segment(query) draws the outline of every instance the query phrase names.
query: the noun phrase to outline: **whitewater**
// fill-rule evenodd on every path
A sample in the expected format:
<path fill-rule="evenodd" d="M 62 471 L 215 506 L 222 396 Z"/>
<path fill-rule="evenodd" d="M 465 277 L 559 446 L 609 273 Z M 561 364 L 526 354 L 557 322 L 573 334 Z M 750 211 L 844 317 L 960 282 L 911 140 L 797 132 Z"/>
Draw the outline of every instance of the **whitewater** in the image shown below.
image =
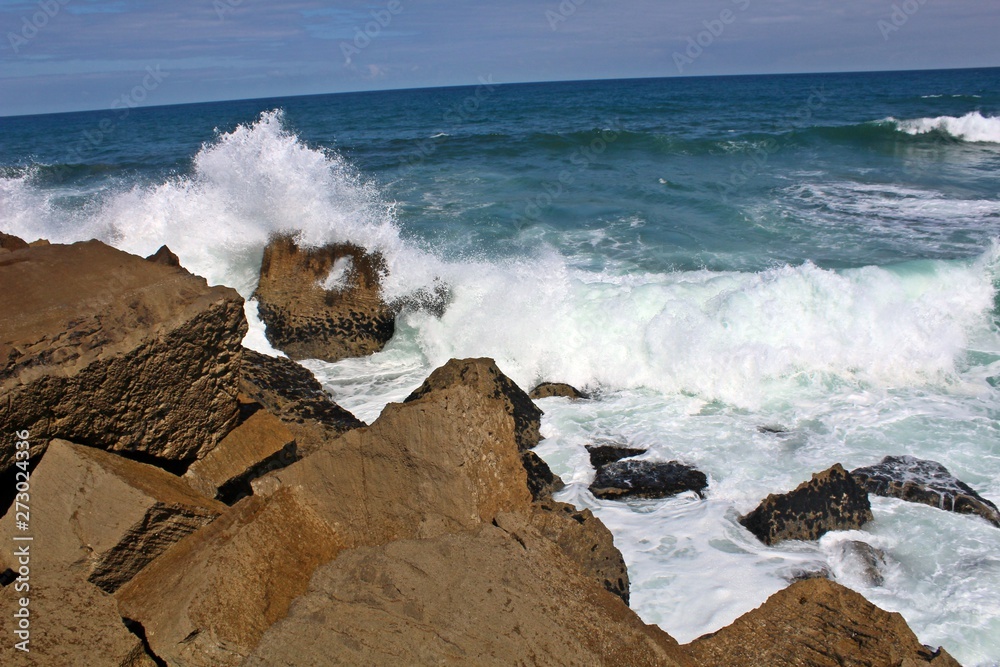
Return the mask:
<path fill-rule="evenodd" d="M 490 194 L 506 183 L 525 190 L 512 209 L 536 195 L 538 186 L 490 178 L 491 153 L 467 165 L 490 133 L 435 137 L 433 120 L 421 132 L 443 143 L 433 158 L 453 171 L 398 172 L 381 153 L 351 157 L 352 147 L 305 140 L 303 114 L 294 123 L 276 105 L 205 140 L 181 166 L 150 173 L 123 170 L 110 177 L 54 183 L 43 160 L 6 169 L 0 178 L 0 230 L 23 237 L 65 242 L 97 237 L 129 252 L 147 256 L 166 243 L 188 270 L 241 291 L 252 327 L 244 344 L 272 354 L 252 298 L 263 248 L 273 233 L 292 233 L 306 246 L 348 241 L 384 255 L 387 268 L 383 286 L 389 300 L 446 284 L 451 298 L 442 317 L 418 310 L 401 312 L 394 339 L 380 354 L 334 363 L 304 362 L 339 403 L 367 422 L 418 386 L 430 371 L 451 358 L 489 356 L 523 389 L 542 381 L 566 382 L 592 393 L 595 400 L 543 399 L 542 443 L 537 451 L 568 485 L 556 498 L 592 510 L 611 529 L 629 567 L 632 608 L 683 643 L 723 627 L 805 572 L 826 572 L 884 609 L 901 612 L 923 643 L 943 646 L 965 665 L 1000 665 L 1000 531 L 980 519 L 873 496 L 874 521 L 861 531 L 834 532 L 814 543 L 761 544 L 736 521 L 768 494 L 786 491 L 837 462 L 851 470 L 901 453 L 939 461 L 989 500 L 1000 501 L 1000 337 L 997 290 L 1000 279 L 1000 191 L 947 188 L 920 171 L 914 178 L 862 180 L 822 164 L 807 165 L 796 151 L 832 141 L 837 151 L 890 141 L 910 160 L 959 144 L 965 170 L 996 164 L 1000 119 L 988 112 L 901 116 L 871 113 L 854 123 L 776 129 L 772 136 L 797 142 L 774 155 L 730 221 L 747 229 L 729 243 L 707 188 L 697 188 L 662 165 L 671 151 L 697 162 L 752 150 L 759 137 L 749 130 L 696 147 L 701 129 L 667 150 L 652 128 L 607 147 L 600 164 L 629 160 L 637 166 L 615 186 L 647 203 L 629 212 L 593 210 L 582 216 L 574 198 L 587 199 L 586 188 L 555 202 L 539 224 L 497 229 Z M 710 477 L 705 500 L 690 494 L 659 501 L 602 502 L 586 490 L 594 474 L 583 446 L 604 440 L 648 448 L 647 459 L 683 461 Z M 864 540 L 888 554 L 884 584 L 868 583 L 844 544 Z M 672 227 L 648 212 L 667 197 L 688 202 L 672 213 L 690 222 Z M 547 156 L 580 143 L 549 138 L 539 152 Z M 593 123 L 584 145 L 591 145 L 605 124 Z"/>

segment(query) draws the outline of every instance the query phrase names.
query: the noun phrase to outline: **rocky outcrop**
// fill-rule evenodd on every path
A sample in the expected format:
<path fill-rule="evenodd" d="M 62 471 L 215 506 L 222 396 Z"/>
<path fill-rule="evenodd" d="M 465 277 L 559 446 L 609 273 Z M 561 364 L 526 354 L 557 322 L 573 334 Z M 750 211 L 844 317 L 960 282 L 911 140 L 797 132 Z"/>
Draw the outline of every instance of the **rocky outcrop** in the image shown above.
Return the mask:
<path fill-rule="evenodd" d="M 0 232 L 0 251 L 7 251 L 11 252 L 28 248 L 29 244 L 19 237 Z"/>
<path fill-rule="evenodd" d="M 591 464 L 595 469 L 620 460 L 637 456 L 645 453 L 647 449 L 635 448 L 629 447 L 625 445 L 614 443 L 604 443 L 584 446 L 588 453 Z"/>
<path fill-rule="evenodd" d="M 258 312 L 266 327 L 266 335 L 271 344 L 295 359 L 315 358 L 332 361 L 350 357 L 369 355 L 382 349 L 394 333 L 395 315 L 382 298 L 380 284 L 386 266 L 381 255 L 351 244 L 332 244 L 317 248 L 302 248 L 289 236 L 279 236 L 272 239 L 264 251 L 259 282 L 255 295 L 259 303 Z"/>
<path fill-rule="evenodd" d="M 189 485 L 203 495 L 232 504 L 240 498 L 252 493 L 250 485 L 252 480 L 272 470 L 289 465 L 297 459 L 294 437 L 286 426 L 276 417 L 266 410 L 260 408 L 226 436 L 216 448 L 190 466 L 184 476 Z"/>
<path fill-rule="evenodd" d="M 251 350 L 244 350 L 239 385 L 242 396 L 246 399 L 244 406 L 249 412 L 262 407 L 279 418 L 296 440 L 298 456 L 303 457 L 307 456 L 327 442 L 348 431 L 365 425 L 352 414 L 335 403 L 324 390 L 313 374 L 301 365 L 285 358 L 267 356 Z"/>
<path fill-rule="evenodd" d="M 226 667 L 239 665 L 269 626 L 284 616 L 293 599 L 305 591 L 314 568 L 332 559 L 341 548 L 336 535 L 308 504 L 299 501 L 293 489 L 282 489 L 266 498 L 252 496 L 239 502 L 219 519 L 174 546 L 115 593 L 122 616 L 141 623 L 152 651 L 172 667 Z"/>
<path fill-rule="evenodd" d="M 722 630 L 699 638 L 684 647 L 697 664 L 706 667 L 764 665 L 771 667 L 841 667 L 848 665 L 855 667 L 960 667 L 958 663 L 942 649 L 932 651 L 921 645 L 900 614 L 886 612 L 873 605 L 860 595 L 842 586 L 824 579 L 811 579 L 794 584 L 770 597 L 761 607 L 744 615 Z"/>
<path fill-rule="evenodd" d="M 537 385 L 529 394 L 529 397 L 534 400 L 551 397 L 565 397 L 573 400 L 586 399 L 591 398 L 586 394 L 566 383 L 557 383 L 548 382 Z"/>
<path fill-rule="evenodd" d="M 225 510 L 225 506 L 197 495 L 179 478 L 155 467 L 131 461 L 109 453 L 55 439 L 30 478 L 31 498 L 32 571 L 45 581 L 63 579 L 71 569 L 108 593 L 114 592 L 170 546 L 213 520 Z M 13 537 L 26 534 L 17 528 L 15 507 L 0 520 L 0 538 L 6 544 L 13 544 Z"/>
<path fill-rule="evenodd" d="M 867 493 L 840 464 L 835 464 L 832 468 L 812 476 L 811 480 L 803 483 L 791 492 L 779 495 L 771 494 L 754 510 L 740 519 L 740 523 L 767 545 L 771 545 L 784 540 L 814 540 L 831 530 L 843 530 L 858 529 L 873 518 Z"/>
<path fill-rule="evenodd" d="M 550 499 L 553 494 L 563 489 L 565 485 L 560 477 L 553 473 L 545 461 L 534 452 L 529 450 L 521 453 L 522 463 L 527 474 L 527 482 L 529 490 L 533 499 L 539 501 Z"/>
<path fill-rule="evenodd" d="M 980 516 L 1000 528 L 1000 511 L 995 504 L 981 496 L 969 486 L 952 475 L 945 466 L 935 461 L 919 459 L 911 456 L 887 456 L 877 465 L 855 469 L 851 474 L 870 492 L 880 496 L 893 497 L 912 502 L 921 503 L 949 511 Z"/>
<path fill-rule="evenodd" d="M 708 483 L 706 475 L 692 467 L 674 461 L 668 462 L 636 461 L 627 459 L 613 462 L 599 468 L 590 490 L 596 497 L 604 499 L 623 499 L 628 497 L 649 498 L 664 498 L 691 490 L 701 496 Z"/>
<path fill-rule="evenodd" d="M 867 585 L 875 587 L 883 585 L 885 580 L 884 572 L 887 567 L 887 554 L 882 550 L 874 547 L 864 542 L 856 540 L 847 540 L 840 545 L 842 566 L 861 580 Z"/>
<path fill-rule="evenodd" d="M 242 300 L 233 289 L 207 286 L 206 282 L 179 269 L 149 262 L 94 241 L 84 243 L 32 247 L 0 255 L 0 280 L 5 292 L 0 307 L 0 393 L 6 398 L 0 405 L 0 432 L 30 431 L 33 459 L 37 459 L 50 439 L 63 438 L 179 469 L 211 450 L 237 419 L 237 380 L 242 338 L 246 330 Z M 15 453 L 12 439 L 0 443 L 0 473 L 9 470 Z"/>
<path fill-rule="evenodd" d="M 499 515 L 496 526 L 486 524 L 474 530 L 425 540 L 402 540 L 387 545 L 349 550 L 316 572 L 306 594 L 296 600 L 286 618 L 272 626 L 245 664 L 249 667 L 273 667 L 330 664 L 330 655 L 342 664 L 387 665 L 451 664 L 456 665 L 579 665 L 682 666 L 691 664 L 672 639 L 657 627 L 644 625 L 634 613 L 591 578 L 581 574 L 561 550 L 515 516 L 507 526 L 507 515 Z"/>
<path fill-rule="evenodd" d="M 166 245 L 162 245 L 155 253 L 145 258 L 149 261 L 168 266 L 180 268 L 181 265 L 179 257 L 169 249 Z"/>

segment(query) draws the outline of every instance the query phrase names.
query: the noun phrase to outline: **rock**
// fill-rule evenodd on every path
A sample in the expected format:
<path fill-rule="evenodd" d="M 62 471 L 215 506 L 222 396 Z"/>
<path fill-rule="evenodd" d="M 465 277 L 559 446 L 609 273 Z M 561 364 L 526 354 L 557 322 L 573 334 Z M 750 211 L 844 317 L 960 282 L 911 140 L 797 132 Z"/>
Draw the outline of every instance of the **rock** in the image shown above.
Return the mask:
<path fill-rule="evenodd" d="M 646 453 L 646 449 L 627 447 L 629 446 L 613 443 L 608 444 L 592 445 L 585 446 L 589 456 L 591 464 L 595 469 L 620 460 L 640 455 Z"/>
<path fill-rule="evenodd" d="M 180 470 L 212 449 L 237 419 L 237 377 L 245 327 L 242 299 L 232 288 L 208 287 L 205 281 L 178 269 L 148 262 L 96 242 L 33 247 L 0 256 L 0 282 L 4 287 L 4 298 L 0 304 L 0 390 L 0 432 L 30 431 L 32 459 L 37 459 L 50 439 L 62 438 Z M 6 438 L 0 446 L 0 473 L 9 471 L 14 457 L 14 441 Z"/>
<path fill-rule="evenodd" d="M 1000 512 L 995 504 L 981 496 L 969 486 L 956 478 L 940 463 L 908 456 L 887 456 L 877 465 L 856 469 L 851 473 L 868 492 L 881 496 L 894 497 L 904 500 L 929 505 L 943 510 L 980 516 L 1000 528 Z"/>
<path fill-rule="evenodd" d="M 172 667 L 226 667 L 239 665 L 271 624 L 284 617 L 292 600 L 304 591 L 316 567 L 331 560 L 340 549 L 336 535 L 309 505 L 300 501 L 292 489 L 282 489 L 267 498 L 253 496 L 240 501 L 219 519 L 175 545 L 115 593 L 122 615 L 141 624 L 153 652 Z"/>
<path fill-rule="evenodd" d="M 565 397 L 573 400 L 584 399 L 589 399 L 590 396 L 565 383 L 554 383 L 548 382 L 537 385 L 529 394 L 529 397 L 534 400 L 551 397 Z"/>
<path fill-rule="evenodd" d="M 133 577 L 169 547 L 197 529 L 211 522 L 226 509 L 224 505 L 204 498 L 192 491 L 181 479 L 158 468 L 128 460 L 110 453 L 54 439 L 30 479 L 31 499 L 32 572 L 43 581 L 60 580 L 70 569 L 110 594 Z M 13 544 L 12 537 L 26 534 L 16 528 L 16 507 L 0 520 L 0 539 L 6 544 Z"/>
<path fill-rule="evenodd" d="M 279 419 L 266 410 L 262 409 L 255 412 L 223 439 L 216 448 L 190 466 L 184 477 L 190 486 L 207 497 L 216 498 L 230 505 L 243 497 L 252 493 L 250 482 L 266 473 L 289 465 L 297 460 L 295 441 L 291 433 Z"/>
<path fill-rule="evenodd" d="M 945 650 L 931 651 L 922 646 L 901 615 L 881 610 L 853 591 L 826 579 L 810 579 L 792 585 L 770 597 L 761 607 L 740 617 L 732 624 L 715 633 L 703 636 L 684 647 L 697 664 L 707 667 L 719 665 L 766 665 L 770 667 L 841 667 L 847 665 L 855 667 L 922 667 L 960 667 Z"/>
<path fill-rule="evenodd" d="M 332 244 L 318 248 L 300 248 L 291 236 L 279 236 L 272 239 L 264 251 L 259 282 L 255 295 L 259 302 L 258 312 L 266 327 L 266 335 L 271 344 L 295 359 L 317 358 L 332 362 L 348 357 L 365 356 L 381 350 L 394 334 L 395 314 L 382 299 L 380 283 L 386 266 L 381 255 L 351 244 Z"/>
<path fill-rule="evenodd" d="M 181 264 L 178 256 L 171 251 L 166 245 L 162 245 L 155 253 L 147 257 L 146 256 L 147 261 L 168 266 L 180 268 Z"/>
<path fill-rule="evenodd" d="M 523 451 L 521 455 L 523 465 L 527 474 L 527 484 L 533 499 L 537 501 L 550 499 L 553 494 L 564 488 L 564 484 L 560 477 L 554 474 L 546 463 L 534 451 Z"/>
<path fill-rule="evenodd" d="M 620 460 L 605 465 L 598 469 L 594 482 L 590 486 L 590 490 L 596 497 L 604 499 L 621 499 L 629 497 L 648 498 L 664 498 L 688 491 L 693 491 L 702 497 L 702 492 L 708 485 L 706 475 L 692 467 L 674 461 L 663 462 Z"/>
<path fill-rule="evenodd" d="M 814 540 L 831 530 L 843 530 L 858 529 L 873 518 L 867 494 L 843 468 L 840 464 L 835 464 L 832 468 L 812 476 L 811 480 L 800 485 L 792 492 L 780 495 L 770 494 L 755 510 L 740 518 L 740 523 L 767 545 L 771 545 L 784 540 Z"/>
<path fill-rule="evenodd" d="M 869 586 L 878 587 L 884 584 L 884 571 L 887 565 L 887 557 L 885 552 L 861 541 L 851 540 L 841 543 L 841 557 L 846 569 L 854 573 Z"/>
<path fill-rule="evenodd" d="M 499 511 L 529 511 L 532 500 L 519 448 L 518 425 L 524 426 L 511 412 L 511 399 L 506 390 L 515 386 L 489 359 L 453 360 L 433 373 L 426 382 L 402 404 L 389 404 L 371 426 L 349 431 L 303 460 L 254 481 L 254 493 L 265 495 L 282 486 L 299 489 L 302 495 L 338 533 L 348 546 L 381 544 L 397 539 L 424 538 L 470 528 L 492 521 Z"/>
<path fill-rule="evenodd" d="M 0 232 L 0 249 L 12 252 L 23 249 L 28 248 L 29 244 L 19 237 Z"/>
<path fill-rule="evenodd" d="M 578 510 L 571 505 L 551 500 L 535 504 L 534 510 L 528 517 L 529 524 L 542 535 L 560 547 L 564 554 L 577 564 L 583 573 L 591 576 L 607 590 L 622 599 L 627 606 L 629 602 L 629 579 L 626 565 L 620 551 L 615 547 L 612 532 L 588 509 Z"/>
<path fill-rule="evenodd" d="M 313 374 L 301 365 L 286 358 L 272 357 L 245 349 L 241 368 L 239 386 L 242 393 L 248 400 L 261 406 L 281 419 L 296 441 L 298 456 L 306 457 L 325 443 L 348 431 L 365 425 L 352 414 L 332 401 Z"/>
<path fill-rule="evenodd" d="M 331 664 L 331 655 L 341 664 L 374 665 L 583 665 L 678 666 L 691 664 L 672 638 L 655 626 L 647 626 L 616 597 L 607 593 L 595 580 L 580 573 L 559 548 L 514 518 L 517 528 L 504 528 L 506 516 L 499 516 L 500 527 L 485 524 L 475 530 L 424 540 L 403 540 L 382 546 L 348 550 L 316 572 L 306 593 L 294 602 L 288 614 L 266 633 L 244 666 L 249 667 L 282 667 Z"/>
<path fill-rule="evenodd" d="M 817 578 L 833 579 L 833 575 L 826 563 L 818 562 L 812 562 L 800 565 L 780 569 L 776 572 L 781 578 L 790 583 Z"/>

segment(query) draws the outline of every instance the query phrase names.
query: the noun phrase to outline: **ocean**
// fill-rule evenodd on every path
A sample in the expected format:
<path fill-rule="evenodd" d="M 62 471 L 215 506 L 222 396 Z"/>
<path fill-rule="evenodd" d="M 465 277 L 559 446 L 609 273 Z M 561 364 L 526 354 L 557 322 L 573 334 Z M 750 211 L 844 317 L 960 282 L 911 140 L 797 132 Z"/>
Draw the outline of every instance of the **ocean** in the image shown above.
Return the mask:
<path fill-rule="evenodd" d="M 405 311 L 383 353 L 337 363 L 305 362 L 340 404 L 368 422 L 451 357 L 489 356 L 525 390 L 542 381 L 566 382 L 594 393 L 595 400 L 544 399 L 540 454 L 568 485 L 557 498 L 594 511 L 611 529 L 630 569 L 633 609 L 683 642 L 726 625 L 805 572 L 825 570 L 884 609 L 901 612 L 923 643 L 943 646 L 966 666 L 1000 665 L 1000 530 L 980 519 L 873 496 L 874 521 L 860 531 L 830 533 L 817 542 L 763 546 L 736 521 L 769 493 L 786 491 L 837 462 L 850 469 L 902 454 L 937 460 L 991 501 L 1000 503 L 1000 69 L 506 84 L 486 73 L 470 87 L 359 93 L 0 118 L 0 231 L 59 242 L 96 238 L 144 256 L 166 243 L 190 270 L 251 296 L 267 237 L 278 231 L 296 232 L 305 245 L 348 240 L 384 254 L 388 268 L 384 286 L 389 298 L 444 284 L 452 296 L 444 316 Z M 594 474 L 583 446 L 602 440 L 649 448 L 648 459 L 683 461 L 707 473 L 710 484 L 704 500 L 690 494 L 660 501 L 601 502 L 586 490 Z M 873 586 L 843 549 L 849 540 L 863 540 L 887 553 L 885 581 Z M 269 349 L 252 300 L 247 346 Z"/>

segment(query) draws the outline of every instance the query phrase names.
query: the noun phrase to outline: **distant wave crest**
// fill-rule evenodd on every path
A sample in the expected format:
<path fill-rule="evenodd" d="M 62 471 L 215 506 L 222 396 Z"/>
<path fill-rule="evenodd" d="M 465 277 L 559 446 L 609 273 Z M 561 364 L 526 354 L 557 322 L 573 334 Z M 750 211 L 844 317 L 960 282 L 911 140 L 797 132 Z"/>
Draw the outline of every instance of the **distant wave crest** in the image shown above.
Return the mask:
<path fill-rule="evenodd" d="M 898 130 L 914 136 L 936 132 L 944 133 L 950 136 L 967 142 L 990 143 L 1000 143 L 1000 117 L 990 116 L 984 116 L 977 110 L 960 117 L 942 116 L 931 118 L 921 118 L 909 120 L 899 120 L 891 117 L 882 122 L 893 124 Z"/>

